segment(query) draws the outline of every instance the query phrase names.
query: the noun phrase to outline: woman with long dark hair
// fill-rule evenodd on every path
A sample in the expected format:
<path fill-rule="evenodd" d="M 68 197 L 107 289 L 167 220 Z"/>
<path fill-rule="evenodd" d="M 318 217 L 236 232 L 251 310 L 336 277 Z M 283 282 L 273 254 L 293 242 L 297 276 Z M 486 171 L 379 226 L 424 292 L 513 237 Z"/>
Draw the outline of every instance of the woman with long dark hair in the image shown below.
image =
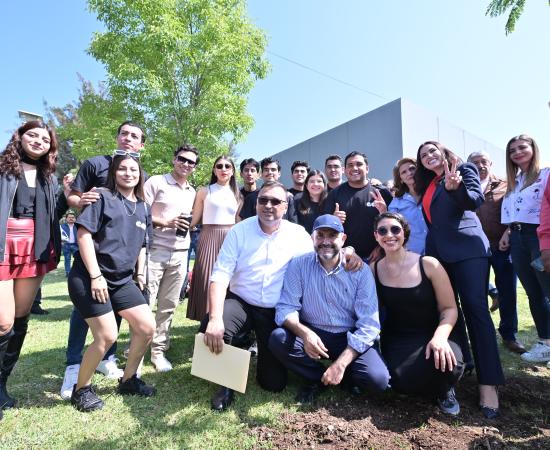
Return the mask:
<path fill-rule="evenodd" d="M 408 394 L 428 395 L 437 401 L 441 411 L 451 415 L 457 415 L 461 409 L 455 395 L 454 387 L 463 372 L 462 351 L 450 336 L 457 319 L 457 308 L 452 288 L 447 274 L 437 259 L 408 251 L 405 246 L 410 236 L 410 228 L 406 219 L 398 213 L 385 212 L 374 219 L 374 236 L 385 256 L 370 266 L 375 276 L 379 303 L 385 310 L 385 317 L 381 333 L 381 351 L 390 372 L 392 389 Z"/>
<path fill-rule="evenodd" d="M 407 249 L 418 254 L 423 255 L 425 251 L 425 245 L 427 228 L 419 201 L 420 197 L 416 190 L 414 177 L 417 167 L 417 161 L 413 158 L 406 157 L 397 161 L 393 169 L 393 180 L 395 193 L 394 198 L 388 206 L 388 211 L 396 212 L 404 216 L 409 224 L 411 232 L 407 244 Z"/>
<path fill-rule="evenodd" d="M 236 215 L 242 200 L 235 176 L 235 166 L 231 158 L 225 155 L 221 155 L 215 160 L 209 185 L 200 189 L 195 199 L 190 229 L 202 223 L 201 231 L 198 242 L 187 311 L 187 318 L 199 321 L 205 317 L 208 303 L 208 288 L 210 275 L 219 251 L 227 233 L 236 221 Z"/>
<path fill-rule="evenodd" d="M 304 190 L 294 196 L 295 208 L 297 215 L 298 223 L 304 227 L 308 233 L 312 234 L 313 228 L 313 224 L 315 220 L 321 213 L 324 201 L 326 199 L 328 191 L 328 184 L 326 176 L 323 172 L 314 169 L 309 171 L 304 184 Z"/>
<path fill-rule="evenodd" d="M 499 356 L 494 326 L 490 316 L 487 300 L 488 294 L 489 266 L 488 260 L 490 253 L 488 240 L 474 211 L 480 206 L 484 198 L 477 169 L 473 163 L 462 163 L 458 157 L 441 143 L 434 141 L 428 141 L 420 145 L 417 154 L 417 159 L 420 163 L 415 172 L 415 189 L 421 197 L 422 208 L 428 227 L 426 243 L 426 255 L 433 256 L 441 261 L 450 278 L 455 294 L 460 300 L 460 304 L 469 334 L 479 387 L 479 404 L 484 417 L 495 418 L 499 415 L 498 386 L 505 382 Z M 468 342 L 459 309 L 457 330 L 462 351 L 466 363 L 470 362 Z"/>
<path fill-rule="evenodd" d="M 11 138 L 5 150 L 0 156 L 0 229 L 0 419 L 3 409 L 15 406 L 16 400 L 9 395 L 6 388 L 7 380 L 18 360 L 27 331 L 31 306 L 41 283 L 46 273 L 56 268 L 61 252 L 61 240 L 56 207 L 57 181 L 54 175 L 57 153 L 57 139 L 54 131 L 47 125 L 40 121 L 29 121 L 18 128 Z"/>
<path fill-rule="evenodd" d="M 543 271 L 539 241 L 536 230 L 540 223 L 540 214 L 543 197 L 550 175 L 550 168 L 540 168 L 540 152 L 536 143 L 530 136 L 523 134 L 510 139 L 506 147 L 507 191 L 502 203 L 501 222 L 509 226 L 499 243 L 500 250 L 504 251 L 510 248 L 513 266 L 526 292 L 529 302 L 530 309 L 538 335 L 538 340 L 528 352 L 522 354 L 521 358 L 529 362 L 543 362 L 550 361 L 550 273 Z M 538 260 L 540 267 L 536 268 Z"/>
<path fill-rule="evenodd" d="M 69 292 L 72 302 L 89 326 L 94 338 L 84 354 L 70 401 L 78 410 L 86 412 L 102 408 L 104 403 L 96 394 L 91 382 L 95 370 L 107 351 L 117 339 L 118 331 L 115 312 L 129 323 L 132 337 L 125 369 L 118 386 L 118 393 L 151 397 L 156 392 L 153 387 L 145 384 L 136 374 L 141 360 L 153 336 L 155 325 L 154 317 L 141 291 L 145 284 L 145 248 L 152 224 L 150 212 L 144 201 L 143 188 L 144 175 L 137 158 L 128 153 L 121 155 L 122 150 L 117 150 L 109 168 L 107 187 L 98 189 L 100 196 L 96 202 L 85 207 L 77 219 L 79 251 L 75 254 L 75 259 L 68 280 Z"/>

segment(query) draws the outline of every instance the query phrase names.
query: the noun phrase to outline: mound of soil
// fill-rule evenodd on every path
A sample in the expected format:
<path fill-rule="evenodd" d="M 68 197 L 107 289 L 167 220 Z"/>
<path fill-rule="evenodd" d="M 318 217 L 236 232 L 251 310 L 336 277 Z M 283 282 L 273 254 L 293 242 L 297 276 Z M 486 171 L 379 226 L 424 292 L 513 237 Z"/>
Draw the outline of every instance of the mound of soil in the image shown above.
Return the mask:
<path fill-rule="evenodd" d="M 492 421 L 484 419 L 477 406 L 477 387 L 475 378 L 471 376 L 461 381 L 457 393 L 461 406 L 461 413 L 456 418 L 443 415 L 434 404 L 422 399 L 398 395 L 393 393 L 377 396 L 364 395 L 356 397 L 344 396 L 336 387 L 326 391 L 319 399 L 318 403 L 297 413 L 283 413 L 279 427 L 271 428 L 264 426 L 251 428 L 249 432 L 258 438 L 257 448 L 308 449 L 485 449 L 550 449 L 550 379 L 548 370 L 532 368 L 525 376 L 510 378 L 500 391 L 501 405 L 501 418 Z"/>

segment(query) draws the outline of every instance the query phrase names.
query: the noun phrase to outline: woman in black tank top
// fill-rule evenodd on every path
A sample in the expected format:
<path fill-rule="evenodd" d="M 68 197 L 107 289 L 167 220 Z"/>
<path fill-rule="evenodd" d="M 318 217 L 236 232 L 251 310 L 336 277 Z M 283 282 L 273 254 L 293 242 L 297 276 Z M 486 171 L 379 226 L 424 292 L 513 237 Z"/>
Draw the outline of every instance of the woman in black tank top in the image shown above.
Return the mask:
<path fill-rule="evenodd" d="M 384 311 L 381 334 L 381 351 L 390 372 L 392 389 L 408 394 L 428 395 L 437 400 L 440 409 L 446 414 L 457 415 L 460 410 L 453 388 L 463 372 L 462 354 L 459 346 L 449 339 L 457 318 L 457 310 L 451 285 L 445 270 L 434 257 L 422 257 L 406 250 L 405 245 L 411 232 L 405 217 L 395 213 L 383 213 L 375 221 L 375 238 L 385 254 L 384 258 L 371 265 L 375 276 L 380 306 Z"/>

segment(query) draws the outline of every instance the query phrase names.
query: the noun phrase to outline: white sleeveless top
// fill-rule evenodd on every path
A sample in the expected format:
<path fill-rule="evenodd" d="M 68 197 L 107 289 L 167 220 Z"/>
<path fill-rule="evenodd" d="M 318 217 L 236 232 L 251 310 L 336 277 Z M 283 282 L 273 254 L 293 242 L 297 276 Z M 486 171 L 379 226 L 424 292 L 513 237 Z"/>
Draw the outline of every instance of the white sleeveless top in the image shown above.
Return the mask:
<path fill-rule="evenodd" d="M 207 186 L 207 194 L 204 201 L 202 223 L 206 225 L 231 225 L 235 224 L 235 217 L 238 207 L 238 203 L 229 185 L 223 186 L 216 183 Z"/>

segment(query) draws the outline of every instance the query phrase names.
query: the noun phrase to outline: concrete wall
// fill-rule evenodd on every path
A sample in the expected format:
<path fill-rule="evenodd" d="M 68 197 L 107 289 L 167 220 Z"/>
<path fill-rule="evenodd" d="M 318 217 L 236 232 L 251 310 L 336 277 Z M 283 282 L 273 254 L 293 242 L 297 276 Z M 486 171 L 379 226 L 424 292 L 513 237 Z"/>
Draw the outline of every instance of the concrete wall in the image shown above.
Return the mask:
<path fill-rule="evenodd" d="M 494 160 L 494 173 L 505 175 L 504 151 L 497 147 L 440 118 L 439 116 L 404 99 L 398 99 L 278 153 L 272 156 L 280 161 L 282 169 L 281 182 L 288 186 L 292 185 L 290 168 L 294 160 L 307 160 L 312 168 L 323 170 L 325 158 L 330 154 L 337 154 L 343 157 L 351 151 L 360 151 L 367 155 L 369 162 L 369 176 L 384 181 L 392 177 L 392 170 L 396 161 L 404 156 L 415 156 L 418 147 L 423 141 L 436 140 L 443 143 L 465 160 L 470 152 L 483 150 L 488 152 Z"/>

